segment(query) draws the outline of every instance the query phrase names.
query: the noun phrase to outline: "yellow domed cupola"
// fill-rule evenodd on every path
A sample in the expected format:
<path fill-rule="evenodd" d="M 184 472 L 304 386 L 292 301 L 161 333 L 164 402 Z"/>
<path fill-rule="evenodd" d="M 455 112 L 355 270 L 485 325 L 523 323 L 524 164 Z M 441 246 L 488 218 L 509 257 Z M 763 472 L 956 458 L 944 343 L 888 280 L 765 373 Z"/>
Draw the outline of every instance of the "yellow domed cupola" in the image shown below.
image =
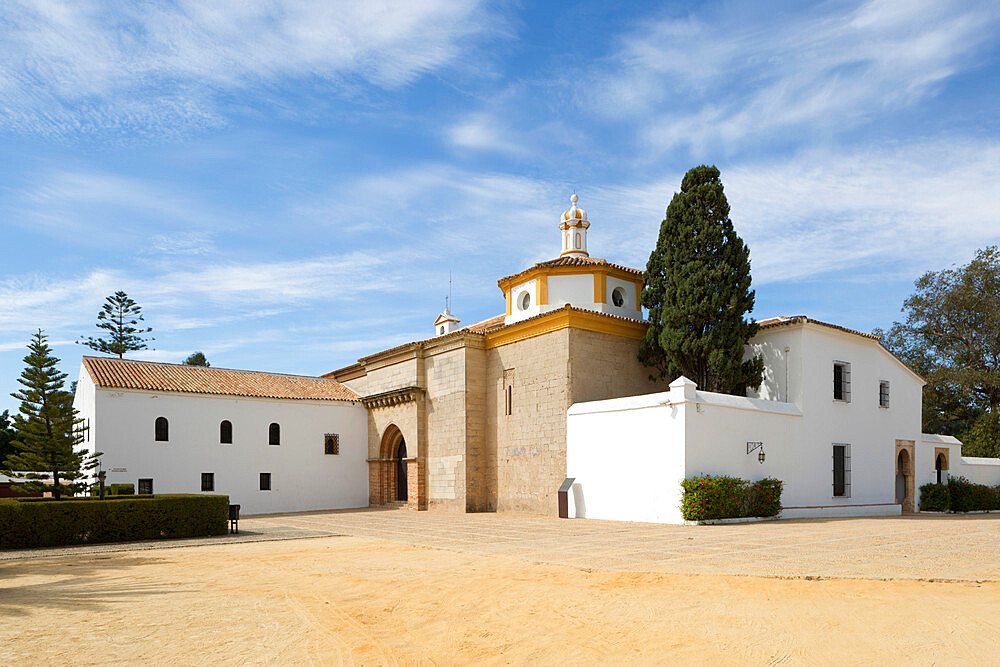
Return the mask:
<path fill-rule="evenodd" d="M 586 211 L 577 207 L 578 197 L 575 193 L 571 197 L 571 207 L 563 213 L 559 227 L 562 233 L 562 244 L 560 257 L 567 256 L 588 257 L 587 244 L 587 231 L 590 225 Z"/>

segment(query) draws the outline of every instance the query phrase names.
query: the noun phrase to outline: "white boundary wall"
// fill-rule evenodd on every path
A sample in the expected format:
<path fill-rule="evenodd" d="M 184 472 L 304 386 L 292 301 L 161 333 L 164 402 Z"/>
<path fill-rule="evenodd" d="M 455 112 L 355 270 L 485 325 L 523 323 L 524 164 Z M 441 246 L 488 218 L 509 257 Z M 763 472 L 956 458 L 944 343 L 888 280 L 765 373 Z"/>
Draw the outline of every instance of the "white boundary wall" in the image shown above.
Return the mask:
<path fill-rule="evenodd" d="M 242 514 L 367 507 L 368 503 L 367 411 L 359 402 L 269 399 L 96 388 L 86 369 L 81 369 L 75 405 L 82 418 L 89 420 L 90 432 L 85 448 L 104 452 L 102 467 L 107 472 L 106 483 L 132 483 L 138 488 L 138 479 L 152 478 L 154 493 L 201 493 L 201 472 L 215 473 L 213 493 L 229 495 L 231 503 L 240 504 Z M 169 420 L 169 442 L 154 441 L 154 421 L 161 416 Z M 324 436 L 327 432 L 340 434 L 339 456 L 324 454 Z M 229 420 L 233 427 L 233 444 L 220 444 L 220 421 Z M 280 424 L 281 445 L 268 445 L 268 426 L 273 422 Z M 259 473 L 271 472 L 271 491 L 259 490 Z"/>

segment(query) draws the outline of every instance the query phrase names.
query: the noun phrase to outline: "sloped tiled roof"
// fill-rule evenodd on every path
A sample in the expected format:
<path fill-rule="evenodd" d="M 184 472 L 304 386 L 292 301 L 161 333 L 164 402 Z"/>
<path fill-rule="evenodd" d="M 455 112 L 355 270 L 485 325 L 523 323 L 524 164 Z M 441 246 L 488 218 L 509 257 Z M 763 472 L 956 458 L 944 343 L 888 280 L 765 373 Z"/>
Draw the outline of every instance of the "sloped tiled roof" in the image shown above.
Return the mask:
<path fill-rule="evenodd" d="M 501 314 L 472 324 L 462 329 L 475 333 L 483 333 L 488 330 L 503 324 L 506 315 Z"/>
<path fill-rule="evenodd" d="M 324 378 L 173 364 L 112 358 L 84 356 L 83 365 L 97 387 L 265 398 L 308 400 L 352 401 L 360 399 L 357 394 L 335 380 Z"/>
<path fill-rule="evenodd" d="M 641 277 L 645 273 L 641 270 L 609 262 L 607 260 L 598 258 L 574 256 L 566 256 L 555 259 L 537 263 L 524 271 L 502 278 L 497 282 L 501 283 L 518 277 L 540 268 L 561 267 L 582 267 L 605 266 L 636 275 Z"/>
<path fill-rule="evenodd" d="M 878 341 L 879 337 L 872 334 L 863 332 L 845 327 L 816 320 L 805 316 L 800 315 L 798 316 L 780 316 L 767 318 L 756 323 L 762 328 L 769 328 L 789 325 L 810 323 L 831 328 Z"/>

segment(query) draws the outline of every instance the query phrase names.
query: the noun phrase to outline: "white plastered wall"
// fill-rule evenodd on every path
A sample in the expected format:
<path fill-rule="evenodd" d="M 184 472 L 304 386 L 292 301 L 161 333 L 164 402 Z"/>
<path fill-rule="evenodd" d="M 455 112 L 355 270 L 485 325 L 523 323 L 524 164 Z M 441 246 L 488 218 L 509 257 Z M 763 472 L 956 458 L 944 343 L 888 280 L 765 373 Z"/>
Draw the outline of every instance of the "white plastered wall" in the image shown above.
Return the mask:
<path fill-rule="evenodd" d="M 680 523 L 681 482 L 684 476 L 684 415 L 682 410 L 662 406 L 670 400 L 670 391 L 655 394 L 575 404 L 568 410 L 567 429 L 567 476 L 576 478 L 569 500 L 571 517 L 666 523 Z"/>
<path fill-rule="evenodd" d="M 367 432 L 367 412 L 359 402 L 309 401 L 229 397 L 194 394 L 97 389 L 91 414 L 92 444 L 104 453 L 101 466 L 107 472 L 106 483 L 137 483 L 141 478 L 153 478 L 153 493 L 201 493 L 201 472 L 214 472 L 214 493 L 230 495 L 230 503 L 240 504 L 243 514 L 363 507 L 368 505 Z M 154 421 L 161 416 L 168 418 L 169 441 L 154 441 Z M 340 434 L 339 455 L 324 454 L 324 434 Z M 220 444 L 220 421 L 229 420 L 233 426 L 233 444 Z M 268 427 L 274 421 L 281 426 L 281 445 L 268 445 Z M 259 490 L 259 473 L 271 472 L 271 491 Z M 81 381 L 77 396 L 82 405 L 87 401 L 86 381 Z"/>

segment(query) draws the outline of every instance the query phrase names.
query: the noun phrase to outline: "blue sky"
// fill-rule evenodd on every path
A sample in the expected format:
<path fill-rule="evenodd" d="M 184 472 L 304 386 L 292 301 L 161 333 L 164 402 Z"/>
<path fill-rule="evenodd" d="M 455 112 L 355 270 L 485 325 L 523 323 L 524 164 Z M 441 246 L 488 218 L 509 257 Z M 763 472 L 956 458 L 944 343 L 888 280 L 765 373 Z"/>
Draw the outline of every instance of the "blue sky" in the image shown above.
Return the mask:
<path fill-rule="evenodd" d="M 757 317 L 801 313 L 864 330 L 890 325 L 918 275 L 968 261 L 976 249 L 1000 241 L 1000 6 L 993 2 L 732 2 L 576 3 L 378 2 L 18 2 L 0 4 L 0 397 L 0 409 L 11 408 L 26 341 L 35 328 L 44 328 L 73 378 L 85 349 L 72 341 L 95 332 L 94 319 L 106 295 L 123 288 L 142 305 L 157 341 L 137 358 L 177 362 L 199 349 L 217 366 L 318 374 L 393 345 L 430 336 L 453 273 L 454 311 L 467 324 L 503 311 L 496 279 L 558 254 L 557 220 L 574 188 L 591 219 L 591 255 L 643 268 L 669 201 L 688 167 L 707 162 L 721 168 L 736 228 L 751 248 Z"/>

